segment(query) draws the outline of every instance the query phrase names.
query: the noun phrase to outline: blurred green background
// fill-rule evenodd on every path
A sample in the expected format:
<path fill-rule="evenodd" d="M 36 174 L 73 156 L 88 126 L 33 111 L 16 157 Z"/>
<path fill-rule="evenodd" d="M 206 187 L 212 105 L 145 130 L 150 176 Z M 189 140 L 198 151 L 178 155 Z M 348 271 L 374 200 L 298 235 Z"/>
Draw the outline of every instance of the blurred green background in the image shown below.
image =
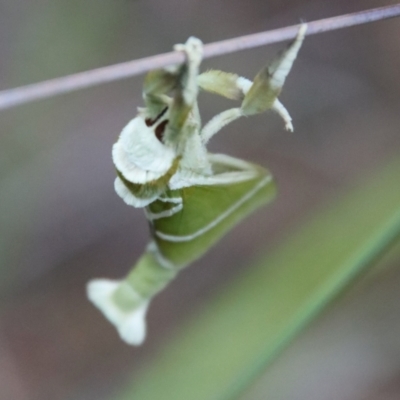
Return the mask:
<path fill-rule="evenodd" d="M 185 272 L 155 301 L 149 315 L 149 336 L 143 348 L 130 348 L 120 341 L 114 330 L 86 300 L 84 286 L 90 278 L 102 276 L 121 278 L 141 253 L 148 240 L 148 227 L 142 212 L 125 206 L 113 191 L 114 170 L 111 160 L 111 147 L 123 126 L 135 115 L 136 107 L 141 106 L 142 76 L 14 108 L 0 113 L 0 400 L 108 400 L 138 377 L 145 366 L 152 363 L 188 318 L 200 313 L 208 301 L 248 268 L 257 255 L 283 247 L 290 236 L 341 197 L 400 155 L 400 20 L 393 19 L 306 38 L 281 98 L 294 119 L 295 133 L 286 133 L 278 116 L 271 114 L 240 120 L 211 140 L 210 151 L 227 153 L 267 166 L 276 176 L 280 193 L 273 205 L 257 212 L 232 232 L 206 256 Z M 171 50 L 172 45 L 194 34 L 206 43 L 297 23 L 394 3 L 379 1 L 293 1 L 151 0 L 34 0 L 0 0 L 0 89 L 4 89 Z M 250 391 L 245 399 L 348 400 L 400 399 L 400 282 L 399 257 L 393 257 L 384 269 L 345 295 L 292 344 Z M 208 59 L 202 68 L 214 67 L 252 77 L 284 44 Z M 205 120 L 231 103 L 202 93 L 199 103 Z"/>

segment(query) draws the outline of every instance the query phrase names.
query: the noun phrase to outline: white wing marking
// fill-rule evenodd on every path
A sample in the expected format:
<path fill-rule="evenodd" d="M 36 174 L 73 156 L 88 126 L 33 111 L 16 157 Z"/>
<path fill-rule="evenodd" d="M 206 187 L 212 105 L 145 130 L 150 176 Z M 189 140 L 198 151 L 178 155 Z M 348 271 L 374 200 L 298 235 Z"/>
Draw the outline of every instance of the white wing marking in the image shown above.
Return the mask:
<path fill-rule="evenodd" d="M 167 210 L 166 210 L 156 213 L 151 212 L 148 208 L 145 208 L 145 214 L 147 219 L 151 221 L 162 218 L 170 217 L 175 214 L 179 212 L 183 209 L 183 205 L 182 200 L 180 197 L 180 202 L 173 207 Z"/>

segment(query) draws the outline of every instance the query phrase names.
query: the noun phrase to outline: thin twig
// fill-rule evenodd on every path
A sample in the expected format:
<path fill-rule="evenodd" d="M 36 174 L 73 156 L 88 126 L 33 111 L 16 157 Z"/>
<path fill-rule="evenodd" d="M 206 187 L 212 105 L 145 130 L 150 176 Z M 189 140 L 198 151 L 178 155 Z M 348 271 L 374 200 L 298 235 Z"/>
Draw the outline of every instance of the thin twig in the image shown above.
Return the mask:
<path fill-rule="evenodd" d="M 100 68 L 38 83 L 7 90 L 0 91 L 0 110 L 10 108 L 17 105 L 81 89 L 138 75 L 153 69 L 159 68 L 183 62 L 184 58 L 182 53 L 176 52 L 171 52 Z M 275 43 L 294 38 L 300 25 L 294 25 L 287 27 L 263 32 L 208 44 L 204 46 L 204 58 L 210 58 L 216 56 L 265 45 Z M 315 21 L 308 23 L 307 35 L 311 35 L 375 21 L 400 16 L 400 4 L 393 5 Z"/>

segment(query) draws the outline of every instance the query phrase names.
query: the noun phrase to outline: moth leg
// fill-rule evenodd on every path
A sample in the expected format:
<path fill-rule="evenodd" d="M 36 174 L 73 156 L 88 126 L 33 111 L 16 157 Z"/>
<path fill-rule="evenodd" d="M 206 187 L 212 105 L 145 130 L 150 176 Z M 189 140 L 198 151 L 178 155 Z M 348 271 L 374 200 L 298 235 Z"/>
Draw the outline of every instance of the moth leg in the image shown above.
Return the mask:
<path fill-rule="evenodd" d="M 201 41 L 195 37 L 190 37 L 185 44 L 174 45 L 175 50 L 184 52 L 186 57 L 186 63 L 180 68 L 179 84 L 175 91 L 175 94 L 171 104 L 169 115 L 169 122 L 166 129 L 165 138 L 165 143 L 177 143 L 182 136 L 185 136 L 184 126 L 188 120 L 190 112 L 198 106 L 196 105 L 198 92 L 197 78 L 200 64 L 203 52 L 203 46 Z M 194 119 L 198 118 L 198 112 L 191 116 Z"/>
<path fill-rule="evenodd" d="M 248 116 L 264 112 L 271 109 L 279 114 L 285 122 L 285 128 L 290 131 L 293 131 L 292 120 L 289 113 L 282 103 L 279 101 L 278 97 L 303 41 L 306 33 L 307 25 L 302 23 L 295 39 L 273 62 L 262 69 L 256 76 L 253 82 L 243 77 L 218 71 L 209 71 L 199 76 L 199 85 L 206 90 L 216 93 L 228 98 L 237 99 L 243 97 L 243 101 L 240 108 L 232 108 L 221 113 L 212 118 L 203 128 L 201 132 L 201 136 L 204 143 L 207 143 L 209 139 L 226 125 L 243 116 Z"/>
<path fill-rule="evenodd" d="M 211 93 L 219 95 L 232 100 L 242 100 L 244 96 L 243 90 L 240 84 L 241 77 L 237 74 L 225 72 L 218 70 L 209 70 L 199 75 L 197 79 L 197 84 L 201 89 Z M 251 81 L 249 81 L 250 85 L 251 87 Z"/>
<path fill-rule="evenodd" d="M 303 42 L 307 28 L 307 24 L 302 24 L 295 40 L 268 65 L 261 70 L 255 77 L 252 85 L 245 96 L 241 107 L 243 114 L 247 116 L 264 112 L 268 109 L 272 109 L 279 113 L 283 118 L 287 128 L 292 130 L 291 119 L 287 111 L 277 98 L 281 91 L 287 76 L 291 69 L 294 61 Z"/>
<path fill-rule="evenodd" d="M 188 170 L 194 173 L 210 175 L 211 173 L 211 167 L 208 160 L 206 148 L 199 134 L 200 128 L 200 124 L 190 116 L 189 120 L 185 126 L 185 135 L 179 143 L 178 154 L 181 154 L 180 165 L 179 170 Z"/>
<path fill-rule="evenodd" d="M 174 51 L 180 51 L 184 52 L 186 57 L 185 72 L 182 77 L 181 86 L 182 84 L 181 92 L 184 102 L 189 105 L 193 105 L 197 98 L 198 91 L 197 80 L 199 68 L 202 59 L 203 53 L 203 45 L 200 39 L 194 37 L 190 37 L 185 44 L 178 44 L 174 46 Z"/>
<path fill-rule="evenodd" d="M 205 145 L 210 139 L 212 137 L 222 129 L 223 127 L 241 117 L 244 115 L 241 108 L 237 107 L 238 108 L 232 108 L 224 111 L 216 115 L 209 121 L 205 124 L 200 133 L 201 139 Z"/>

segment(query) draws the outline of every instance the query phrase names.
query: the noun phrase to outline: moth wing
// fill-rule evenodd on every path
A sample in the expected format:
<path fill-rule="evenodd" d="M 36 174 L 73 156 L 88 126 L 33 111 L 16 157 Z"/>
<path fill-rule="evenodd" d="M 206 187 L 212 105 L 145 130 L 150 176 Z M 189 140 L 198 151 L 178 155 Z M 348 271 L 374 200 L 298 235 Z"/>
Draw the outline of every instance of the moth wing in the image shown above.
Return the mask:
<path fill-rule="evenodd" d="M 169 217 L 155 219 L 152 226 L 154 238 L 163 257 L 167 259 L 176 265 L 183 266 L 201 256 L 234 226 L 257 208 L 270 202 L 275 195 L 276 189 L 272 177 L 268 171 L 256 166 L 259 173 L 255 178 L 241 182 L 217 185 L 203 185 L 188 187 L 172 192 L 171 196 L 177 198 L 178 196 L 182 198 L 182 209 Z M 161 201 L 156 201 L 149 207 L 152 212 L 159 212 L 173 206 Z"/>

